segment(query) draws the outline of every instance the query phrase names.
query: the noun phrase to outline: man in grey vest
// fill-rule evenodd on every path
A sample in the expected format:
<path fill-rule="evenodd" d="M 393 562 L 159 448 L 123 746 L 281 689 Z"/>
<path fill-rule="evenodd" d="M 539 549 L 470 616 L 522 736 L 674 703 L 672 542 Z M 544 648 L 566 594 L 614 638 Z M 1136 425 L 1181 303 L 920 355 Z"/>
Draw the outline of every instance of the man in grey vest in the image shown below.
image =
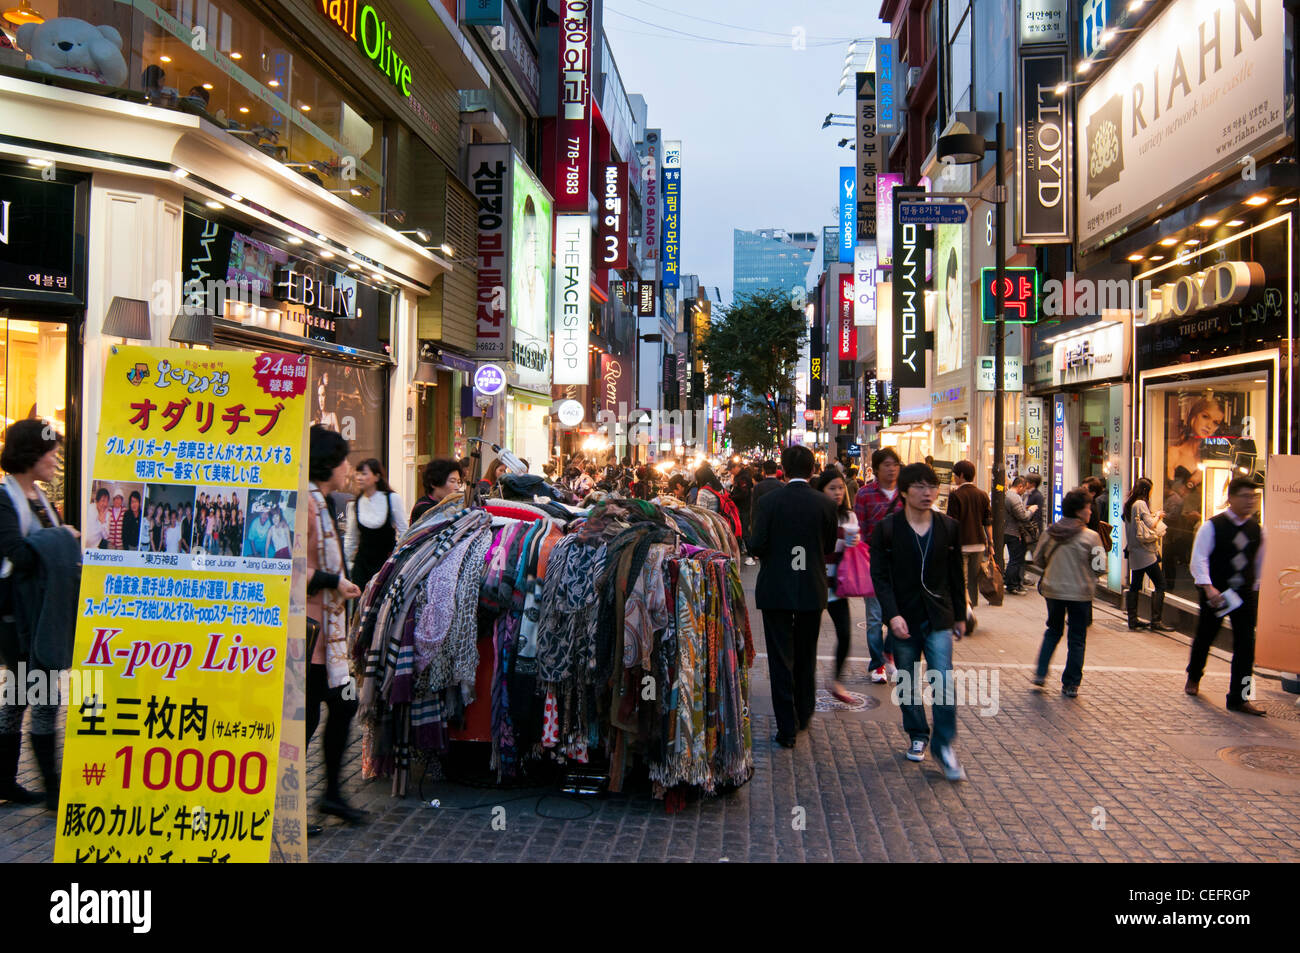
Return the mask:
<path fill-rule="evenodd" d="M 1232 624 L 1233 650 L 1227 705 L 1228 710 L 1264 717 L 1266 711 L 1252 703 L 1253 670 L 1259 587 L 1263 562 L 1262 527 L 1253 517 L 1259 505 L 1259 488 L 1250 477 L 1237 477 L 1228 486 L 1229 509 L 1202 524 L 1195 537 L 1190 565 L 1194 581 L 1200 592 L 1200 615 L 1187 669 L 1188 680 L 1184 691 L 1189 695 L 1197 695 L 1210 648 L 1221 627 L 1223 609 L 1233 607 L 1225 613 Z"/>

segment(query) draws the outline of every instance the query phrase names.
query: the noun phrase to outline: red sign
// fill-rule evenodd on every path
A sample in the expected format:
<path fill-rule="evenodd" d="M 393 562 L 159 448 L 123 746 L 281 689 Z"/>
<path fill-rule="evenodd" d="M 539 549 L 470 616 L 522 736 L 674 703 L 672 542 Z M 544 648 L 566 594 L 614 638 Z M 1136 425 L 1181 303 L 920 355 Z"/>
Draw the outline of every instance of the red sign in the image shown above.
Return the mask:
<path fill-rule="evenodd" d="M 601 354 L 601 383 L 598 403 L 599 409 L 613 415 L 620 422 L 626 421 L 632 409 L 632 378 L 630 362 L 615 355 Z"/>
<path fill-rule="evenodd" d="M 852 423 L 852 408 L 848 405 L 837 405 L 832 407 L 832 422 L 837 425 L 841 425 L 846 426 Z"/>
<path fill-rule="evenodd" d="M 564 0 L 560 29 L 560 78 L 557 147 L 556 212 L 585 214 L 588 210 L 591 121 L 591 57 L 592 3 L 588 0 Z"/>
<path fill-rule="evenodd" d="M 612 163 L 604 166 L 600 194 L 600 203 L 598 225 L 598 249 L 597 262 L 599 267 L 622 269 L 628 267 L 628 163 Z"/>
<path fill-rule="evenodd" d="M 852 361 L 856 360 L 857 346 L 857 333 L 854 321 L 854 278 L 852 274 L 842 274 L 840 278 L 839 319 L 839 348 L 838 352 L 840 359 Z"/>
<path fill-rule="evenodd" d="M 816 411 L 812 410 L 805 410 L 804 415 L 805 421 L 811 421 L 815 420 Z"/>

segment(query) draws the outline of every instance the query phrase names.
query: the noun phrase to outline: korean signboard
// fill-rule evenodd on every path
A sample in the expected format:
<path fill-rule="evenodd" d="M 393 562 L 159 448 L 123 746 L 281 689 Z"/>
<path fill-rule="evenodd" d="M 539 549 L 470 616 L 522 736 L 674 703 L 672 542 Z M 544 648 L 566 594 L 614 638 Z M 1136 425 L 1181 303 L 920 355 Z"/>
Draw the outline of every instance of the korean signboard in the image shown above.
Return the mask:
<path fill-rule="evenodd" d="M 1052 357 L 1052 380 L 1057 386 L 1123 377 L 1127 364 L 1125 349 L 1125 330 L 1122 324 L 1114 323 L 1084 334 L 1074 335 L 1054 342 Z"/>
<path fill-rule="evenodd" d="M 893 188 L 903 185 L 904 177 L 902 173 L 879 173 L 877 177 L 877 243 L 879 267 L 893 267 Z"/>
<path fill-rule="evenodd" d="M 1026 401 L 1026 418 L 1025 437 L 1026 459 L 1025 472 L 1043 474 L 1044 458 L 1044 398 L 1028 397 Z"/>
<path fill-rule="evenodd" d="M 78 185 L 68 182 L 44 179 L 41 172 L 33 170 L 30 175 L 0 174 L 0 296 L 76 303 L 81 299 L 85 249 L 78 252 L 77 220 L 78 216 Z"/>
<path fill-rule="evenodd" d="M 1239 158 L 1259 154 L 1285 133 L 1286 68 L 1284 53 L 1286 32 L 1283 4 L 1261 0 L 1177 0 L 1165 7 L 1099 79 L 1089 86 L 1078 101 L 1077 153 L 1080 158 L 1077 228 L 1081 242 L 1095 244 L 1201 184 L 1209 171 L 1240 171 Z"/>
<path fill-rule="evenodd" d="M 656 312 L 656 303 L 657 297 L 656 292 L 657 282 L 653 280 L 643 280 L 638 283 L 637 308 L 637 317 L 654 317 Z"/>
<path fill-rule="evenodd" d="M 1004 355 L 1003 391 L 1018 393 L 1023 391 L 1023 375 L 1021 359 L 1015 355 Z M 977 392 L 996 392 L 996 356 L 980 356 L 977 360 Z"/>
<path fill-rule="evenodd" d="M 1109 17 L 1109 0 L 1083 0 L 1080 14 L 1080 54 L 1086 58 L 1091 57 L 1103 47 L 1102 37 L 1106 29 Z"/>
<path fill-rule="evenodd" d="M 598 219 L 598 267 L 620 270 L 628 266 L 628 163 L 611 163 L 604 166 L 599 196 Z"/>
<path fill-rule="evenodd" d="M 1035 324 L 1039 318 L 1038 272 L 1035 268 L 1015 267 L 1005 267 L 1002 288 L 1002 303 L 1004 311 L 1004 320 L 1009 323 Z M 981 273 L 981 319 L 983 323 L 997 323 L 996 268 L 984 267 Z"/>
<path fill-rule="evenodd" d="M 840 167 L 838 199 L 838 205 L 840 212 L 839 241 L 839 262 L 852 265 L 857 241 L 856 229 L 857 220 L 856 175 L 854 167 Z"/>
<path fill-rule="evenodd" d="M 1023 54 L 1020 59 L 1020 77 L 1016 184 L 1019 191 L 1016 221 L 1017 242 L 1023 244 L 1069 243 L 1072 239 L 1072 162 L 1070 145 L 1072 132 L 1066 100 L 1056 92 L 1058 84 L 1068 81 L 1069 75 L 1066 53 Z"/>
<path fill-rule="evenodd" d="M 878 136 L 893 135 L 898 132 L 897 106 L 899 95 L 896 76 L 898 64 L 897 59 L 897 41 L 890 39 L 876 39 L 876 132 Z"/>
<path fill-rule="evenodd" d="M 664 289 L 677 289 L 680 284 L 680 212 L 682 172 L 681 167 L 681 141 L 665 141 L 664 146 L 663 166 L 662 247 L 661 281 Z"/>
<path fill-rule="evenodd" d="M 556 211 L 563 213 L 587 213 L 588 207 L 591 124 L 592 3 L 588 0 L 564 0 L 559 30 L 560 58 L 560 83 L 557 140 Z"/>
<path fill-rule="evenodd" d="M 902 202 L 925 194 L 925 190 L 918 187 L 900 187 L 894 190 L 893 220 L 896 256 L 893 269 L 892 308 L 893 316 L 892 339 L 892 377 L 897 387 L 922 387 L 926 386 L 925 367 L 925 317 L 924 294 L 926 287 L 925 265 L 929 234 L 924 226 L 899 223 L 899 207 Z"/>
<path fill-rule="evenodd" d="M 647 262 L 653 263 L 658 260 L 661 237 L 660 175 L 661 151 L 661 134 L 659 129 L 648 129 L 645 135 L 645 140 L 639 147 L 643 178 L 643 205 L 642 258 Z"/>
<path fill-rule="evenodd" d="M 1068 0 L 1020 0 L 1020 27 L 1019 34 L 1021 47 L 1044 44 L 1065 44 L 1068 40 Z M 1099 0 L 1104 6 L 1106 0 Z"/>
<path fill-rule="evenodd" d="M 875 245 L 860 242 L 855 251 L 854 284 L 854 324 L 858 326 L 874 326 L 876 321 L 876 274 L 877 258 Z"/>
<path fill-rule="evenodd" d="M 508 283 L 508 254 L 507 245 L 510 147 L 505 144 L 472 146 L 469 152 L 469 174 L 477 208 L 477 252 L 478 264 L 476 298 L 477 354 L 484 357 L 503 358 L 508 352 L 508 333 L 506 300 Z"/>
<path fill-rule="evenodd" d="M 856 241 L 874 241 L 876 236 L 876 203 L 877 175 L 880 169 L 881 146 L 876 123 L 876 74 L 872 72 L 859 72 L 857 76 L 856 118 L 856 167 L 857 189 L 855 218 L 857 232 Z"/>
<path fill-rule="evenodd" d="M 294 553 L 303 554 L 302 486 L 309 358 L 292 354 L 117 347 L 107 360 L 100 426 L 84 523 L 88 530 L 113 517 L 99 505 L 103 493 L 139 504 L 148 515 L 135 540 L 111 535 L 83 552 L 79 612 L 72 663 L 95 686 L 68 710 L 55 862 L 267 862 L 274 843 L 302 842 L 303 804 L 277 803 L 277 766 L 287 744 L 297 756 L 302 724 L 289 736 L 285 710 L 286 681 L 305 678 L 302 659 L 289 660 L 290 594 Z"/>
<path fill-rule="evenodd" d="M 1052 521 L 1057 523 L 1062 517 L 1062 507 L 1065 490 L 1064 484 L 1066 437 L 1066 401 L 1070 395 L 1058 394 L 1053 396 L 1053 454 L 1051 463 L 1052 471 Z"/>
<path fill-rule="evenodd" d="M 588 356 L 590 309 L 591 227 L 588 213 L 557 216 L 556 233 L 556 263 L 553 385 L 584 385 L 588 383 L 589 373 Z"/>

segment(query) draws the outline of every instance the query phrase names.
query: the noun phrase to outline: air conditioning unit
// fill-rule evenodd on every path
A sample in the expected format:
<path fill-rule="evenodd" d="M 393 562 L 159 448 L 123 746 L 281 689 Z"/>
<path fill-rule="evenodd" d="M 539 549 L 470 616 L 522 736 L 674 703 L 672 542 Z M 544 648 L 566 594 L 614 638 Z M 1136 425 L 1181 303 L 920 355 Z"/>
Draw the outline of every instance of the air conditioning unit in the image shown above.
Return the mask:
<path fill-rule="evenodd" d="M 920 81 L 922 72 L 920 67 L 910 67 L 907 69 L 906 82 L 906 87 L 904 93 L 905 97 L 909 96 L 911 91 Z"/>

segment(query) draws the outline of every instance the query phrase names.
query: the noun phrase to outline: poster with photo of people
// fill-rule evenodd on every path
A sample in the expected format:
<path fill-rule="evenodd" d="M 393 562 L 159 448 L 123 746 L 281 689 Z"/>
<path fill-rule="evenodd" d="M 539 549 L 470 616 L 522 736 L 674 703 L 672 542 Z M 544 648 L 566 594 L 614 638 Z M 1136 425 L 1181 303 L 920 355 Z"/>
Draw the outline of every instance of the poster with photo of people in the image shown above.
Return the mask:
<path fill-rule="evenodd" d="M 144 483 L 96 480 L 92 482 L 83 526 L 82 541 L 83 549 L 137 550 L 142 548 Z"/>
<path fill-rule="evenodd" d="M 190 552 L 212 556 L 241 556 L 247 509 L 247 489 L 228 487 L 202 487 L 195 493 L 193 518 L 190 528 Z"/>
<path fill-rule="evenodd" d="M 292 559 L 294 525 L 296 514 L 296 492 L 281 490 L 250 491 L 247 527 L 244 535 L 242 552 L 243 556 L 273 559 Z"/>
<path fill-rule="evenodd" d="M 191 552 L 187 529 L 193 518 L 195 488 L 191 485 L 151 483 L 144 485 L 144 514 L 140 550 L 146 552 L 179 554 Z"/>

